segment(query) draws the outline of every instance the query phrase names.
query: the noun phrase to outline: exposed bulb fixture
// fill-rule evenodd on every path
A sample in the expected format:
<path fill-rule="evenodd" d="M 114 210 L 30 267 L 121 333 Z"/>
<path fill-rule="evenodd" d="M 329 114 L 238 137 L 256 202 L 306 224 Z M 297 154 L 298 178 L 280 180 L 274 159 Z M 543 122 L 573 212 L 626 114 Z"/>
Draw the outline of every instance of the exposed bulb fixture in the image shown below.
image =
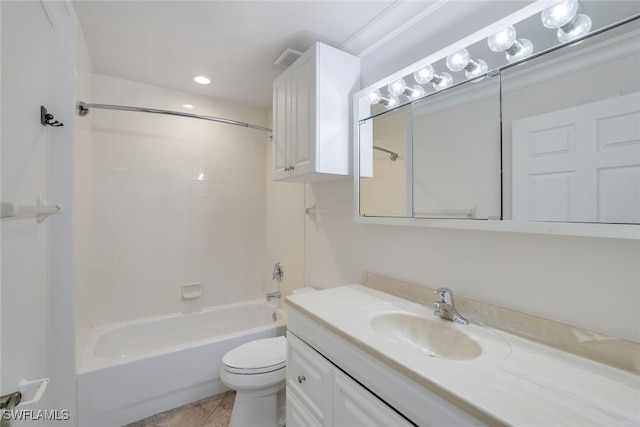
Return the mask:
<path fill-rule="evenodd" d="M 383 97 L 379 90 L 375 90 L 369 93 L 368 97 L 370 104 L 380 104 L 384 105 L 388 109 L 392 109 L 399 105 L 399 99 L 397 96 L 391 95 L 387 98 Z"/>
<path fill-rule="evenodd" d="M 516 29 L 512 26 L 507 26 L 496 31 L 488 37 L 487 42 L 490 49 L 495 52 L 505 52 L 506 59 L 511 63 L 530 56 L 533 51 L 533 45 L 531 41 L 527 39 L 522 39 L 518 40 L 516 37 Z"/>
<path fill-rule="evenodd" d="M 403 94 L 407 86 L 405 81 L 403 81 L 405 80 L 401 78 L 399 79 L 394 81 L 390 83 L 389 83 L 387 87 L 390 94 L 390 95 L 395 96 L 399 96 Z"/>
<path fill-rule="evenodd" d="M 386 102 L 388 103 L 384 104 L 386 109 L 388 110 L 392 109 L 396 107 L 400 104 L 399 99 L 397 96 L 390 95 Z"/>
<path fill-rule="evenodd" d="M 461 49 L 447 56 L 446 61 L 447 66 L 451 71 L 456 72 L 463 70 L 469 63 L 471 59 L 469 53 L 466 49 Z"/>
<path fill-rule="evenodd" d="M 423 87 L 419 85 L 415 85 L 411 87 L 407 85 L 404 79 L 400 78 L 400 79 L 394 81 L 387 86 L 387 88 L 391 96 L 395 96 L 398 97 L 404 94 L 412 101 L 424 96 L 425 92 Z"/>
<path fill-rule="evenodd" d="M 470 60 L 469 65 L 474 65 L 471 69 L 468 65 L 465 69 L 465 75 L 468 79 L 472 79 L 477 77 L 482 76 L 487 73 L 488 69 L 488 65 L 485 61 L 481 59 L 475 60 Z"/>
<path fill-rule="evenodd" d="M 581 36 L 586 34 L 591 30 L 592 22 L 589 16 L 584 14 L 577 14 L 579 6 L 578 0 L 562 0 L 543 10 L 541 14 L 542 23 L 546 28 L 553 29 L 557 29 L 557 37 L 560 42 L 565 42 L 573 40 Z"/>
<path fill-rule="evenodd" d="M 375 90 L 370 93 L 369 92 L 368 98 L 371 105 L 379 103 L 382 99 L 382 96 L 380 91 L 379 90 Z"/>
<path fill-rule="evenodd" d="M 430 82 L 433 78 L 435 73 L 434 69 L 432 65 L 421 66 L 423 67 L 414 72 L 413 76 L 415 81 L 419 84 L 425 84 Z"/>
<path fill-rule="evenodd" d="M 575 19 L 568 24 L 558 29 L 557 34 L 558 40 L 562 43 L 570 41 L 580 37 L 586 34 L 590 31 L 592 26 L 592 22 L 589 16 L 584 14 L 578 14 Z"/>
<path fill-rule="evenodd" d="M 469 52 L 465 49 L 461 49 L 447 56 L 446 61 L 447 67 L 452 71 L 456 72 L 464 70 L 466 77 L 470 79 L 478 77 L 486 73 L 488 69 L 487 63 L 483 60 L 479 59 L 471 59 Z"/>
<path fill-rule="evenodd" d="M 450 73 L 445 72 L 440 73 L 435 73 L 432 80 L 434 88 L 438 91 L 450 86 L 453 82 L 453 78 Z"/>
<path fill-rule="evenodd" d="M 423 87 L 419 85 L 415 85 L 412 87 L 406 87 L 405 92 L 404 92 L 411 101 L 417 100 L 425 95 L 425 91 Z"/>
<path fill-rule="evenodd" d="M 541 16 L 542 23 L 546 28 L 553 29 L 557 29 L 569 23 L 574 18 L 577 13 L 578 7 L 578 0 L 561 0 L 543 10 Z"/>

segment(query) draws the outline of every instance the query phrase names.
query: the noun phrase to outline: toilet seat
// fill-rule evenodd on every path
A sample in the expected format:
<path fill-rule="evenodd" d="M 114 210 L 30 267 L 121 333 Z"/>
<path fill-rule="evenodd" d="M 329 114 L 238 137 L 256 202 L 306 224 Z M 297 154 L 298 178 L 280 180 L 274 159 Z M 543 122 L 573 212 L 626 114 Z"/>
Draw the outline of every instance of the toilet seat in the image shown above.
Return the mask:
<path fill-rule="evenodd" d="M 267 373 L 286 368 L 286 337 L 277 337 L 275 338 L 260 339 L 239 346 L 228 352 L 224 356 L 222 361 L 224 370 L 230 373 L 245 375 L 253 375 Z"/>

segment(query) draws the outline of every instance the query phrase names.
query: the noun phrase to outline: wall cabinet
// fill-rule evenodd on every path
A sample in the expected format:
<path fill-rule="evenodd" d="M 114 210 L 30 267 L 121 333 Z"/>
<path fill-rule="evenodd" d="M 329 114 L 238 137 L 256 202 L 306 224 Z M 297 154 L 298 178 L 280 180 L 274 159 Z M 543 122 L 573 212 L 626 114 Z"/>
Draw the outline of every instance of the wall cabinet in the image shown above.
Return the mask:
<path fill-rule="evenodd" d="M 411 424 L 382 401 L 344 373 L 292 333 L 288 331 L 287 338 L 288 343 L 286 392 L 287 398 L 287 427 L 302 427 L 315 426 L 322 427 L 337 426 L 361 427 L 411 426 Z"/>
<path fill-rule="evenodd" d="M 321 43 L 316 43 L 273 82 L 274 180 L 283 180 L 295 182 L 310 182 L 343 176 L 351 174 L 350 125 L 350 94 L 359 88 L 360 74 L 360 63 L 359 58 Z"/>

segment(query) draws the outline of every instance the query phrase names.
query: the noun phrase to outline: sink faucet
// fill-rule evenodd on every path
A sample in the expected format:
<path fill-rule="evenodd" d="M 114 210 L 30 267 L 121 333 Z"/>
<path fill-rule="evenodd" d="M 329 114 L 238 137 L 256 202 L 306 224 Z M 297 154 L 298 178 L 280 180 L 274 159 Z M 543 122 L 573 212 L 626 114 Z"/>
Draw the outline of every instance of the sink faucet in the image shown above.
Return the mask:
<path fill-rule="evenodd" d="M 469 321 L 465 318 L 456 310 L 453 298 L 453 294 L 451 290 L 447 288 L 440 288 L 433 292 L 440 295 L 440 300 L 433 303 L 433 308 L 437 309 L 433 314 L 441 318 L 450 320 L 463 325 L 468 325 Z"/>

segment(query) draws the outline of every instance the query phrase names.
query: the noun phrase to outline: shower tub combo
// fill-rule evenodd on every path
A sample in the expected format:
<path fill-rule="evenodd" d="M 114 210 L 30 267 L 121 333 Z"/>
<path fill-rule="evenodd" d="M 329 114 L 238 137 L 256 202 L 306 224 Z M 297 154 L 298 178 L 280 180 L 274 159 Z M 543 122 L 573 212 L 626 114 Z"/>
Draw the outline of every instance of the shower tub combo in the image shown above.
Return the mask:
<path fill-rule="evenodd" d="M 219 374 L 224 354 L 239 345 L 253 340 L 284 335 L 286 327 L 286 312 L 260 300 L 213 307 L 196 313 L 170 315 L 150 318 L 97 328 L 92 331 L 80 360 L 77 378 L 78 408 L 78 427 L 120 426 L 168 409 L 201 399 L 227 390 L 220 380 Z"/>

